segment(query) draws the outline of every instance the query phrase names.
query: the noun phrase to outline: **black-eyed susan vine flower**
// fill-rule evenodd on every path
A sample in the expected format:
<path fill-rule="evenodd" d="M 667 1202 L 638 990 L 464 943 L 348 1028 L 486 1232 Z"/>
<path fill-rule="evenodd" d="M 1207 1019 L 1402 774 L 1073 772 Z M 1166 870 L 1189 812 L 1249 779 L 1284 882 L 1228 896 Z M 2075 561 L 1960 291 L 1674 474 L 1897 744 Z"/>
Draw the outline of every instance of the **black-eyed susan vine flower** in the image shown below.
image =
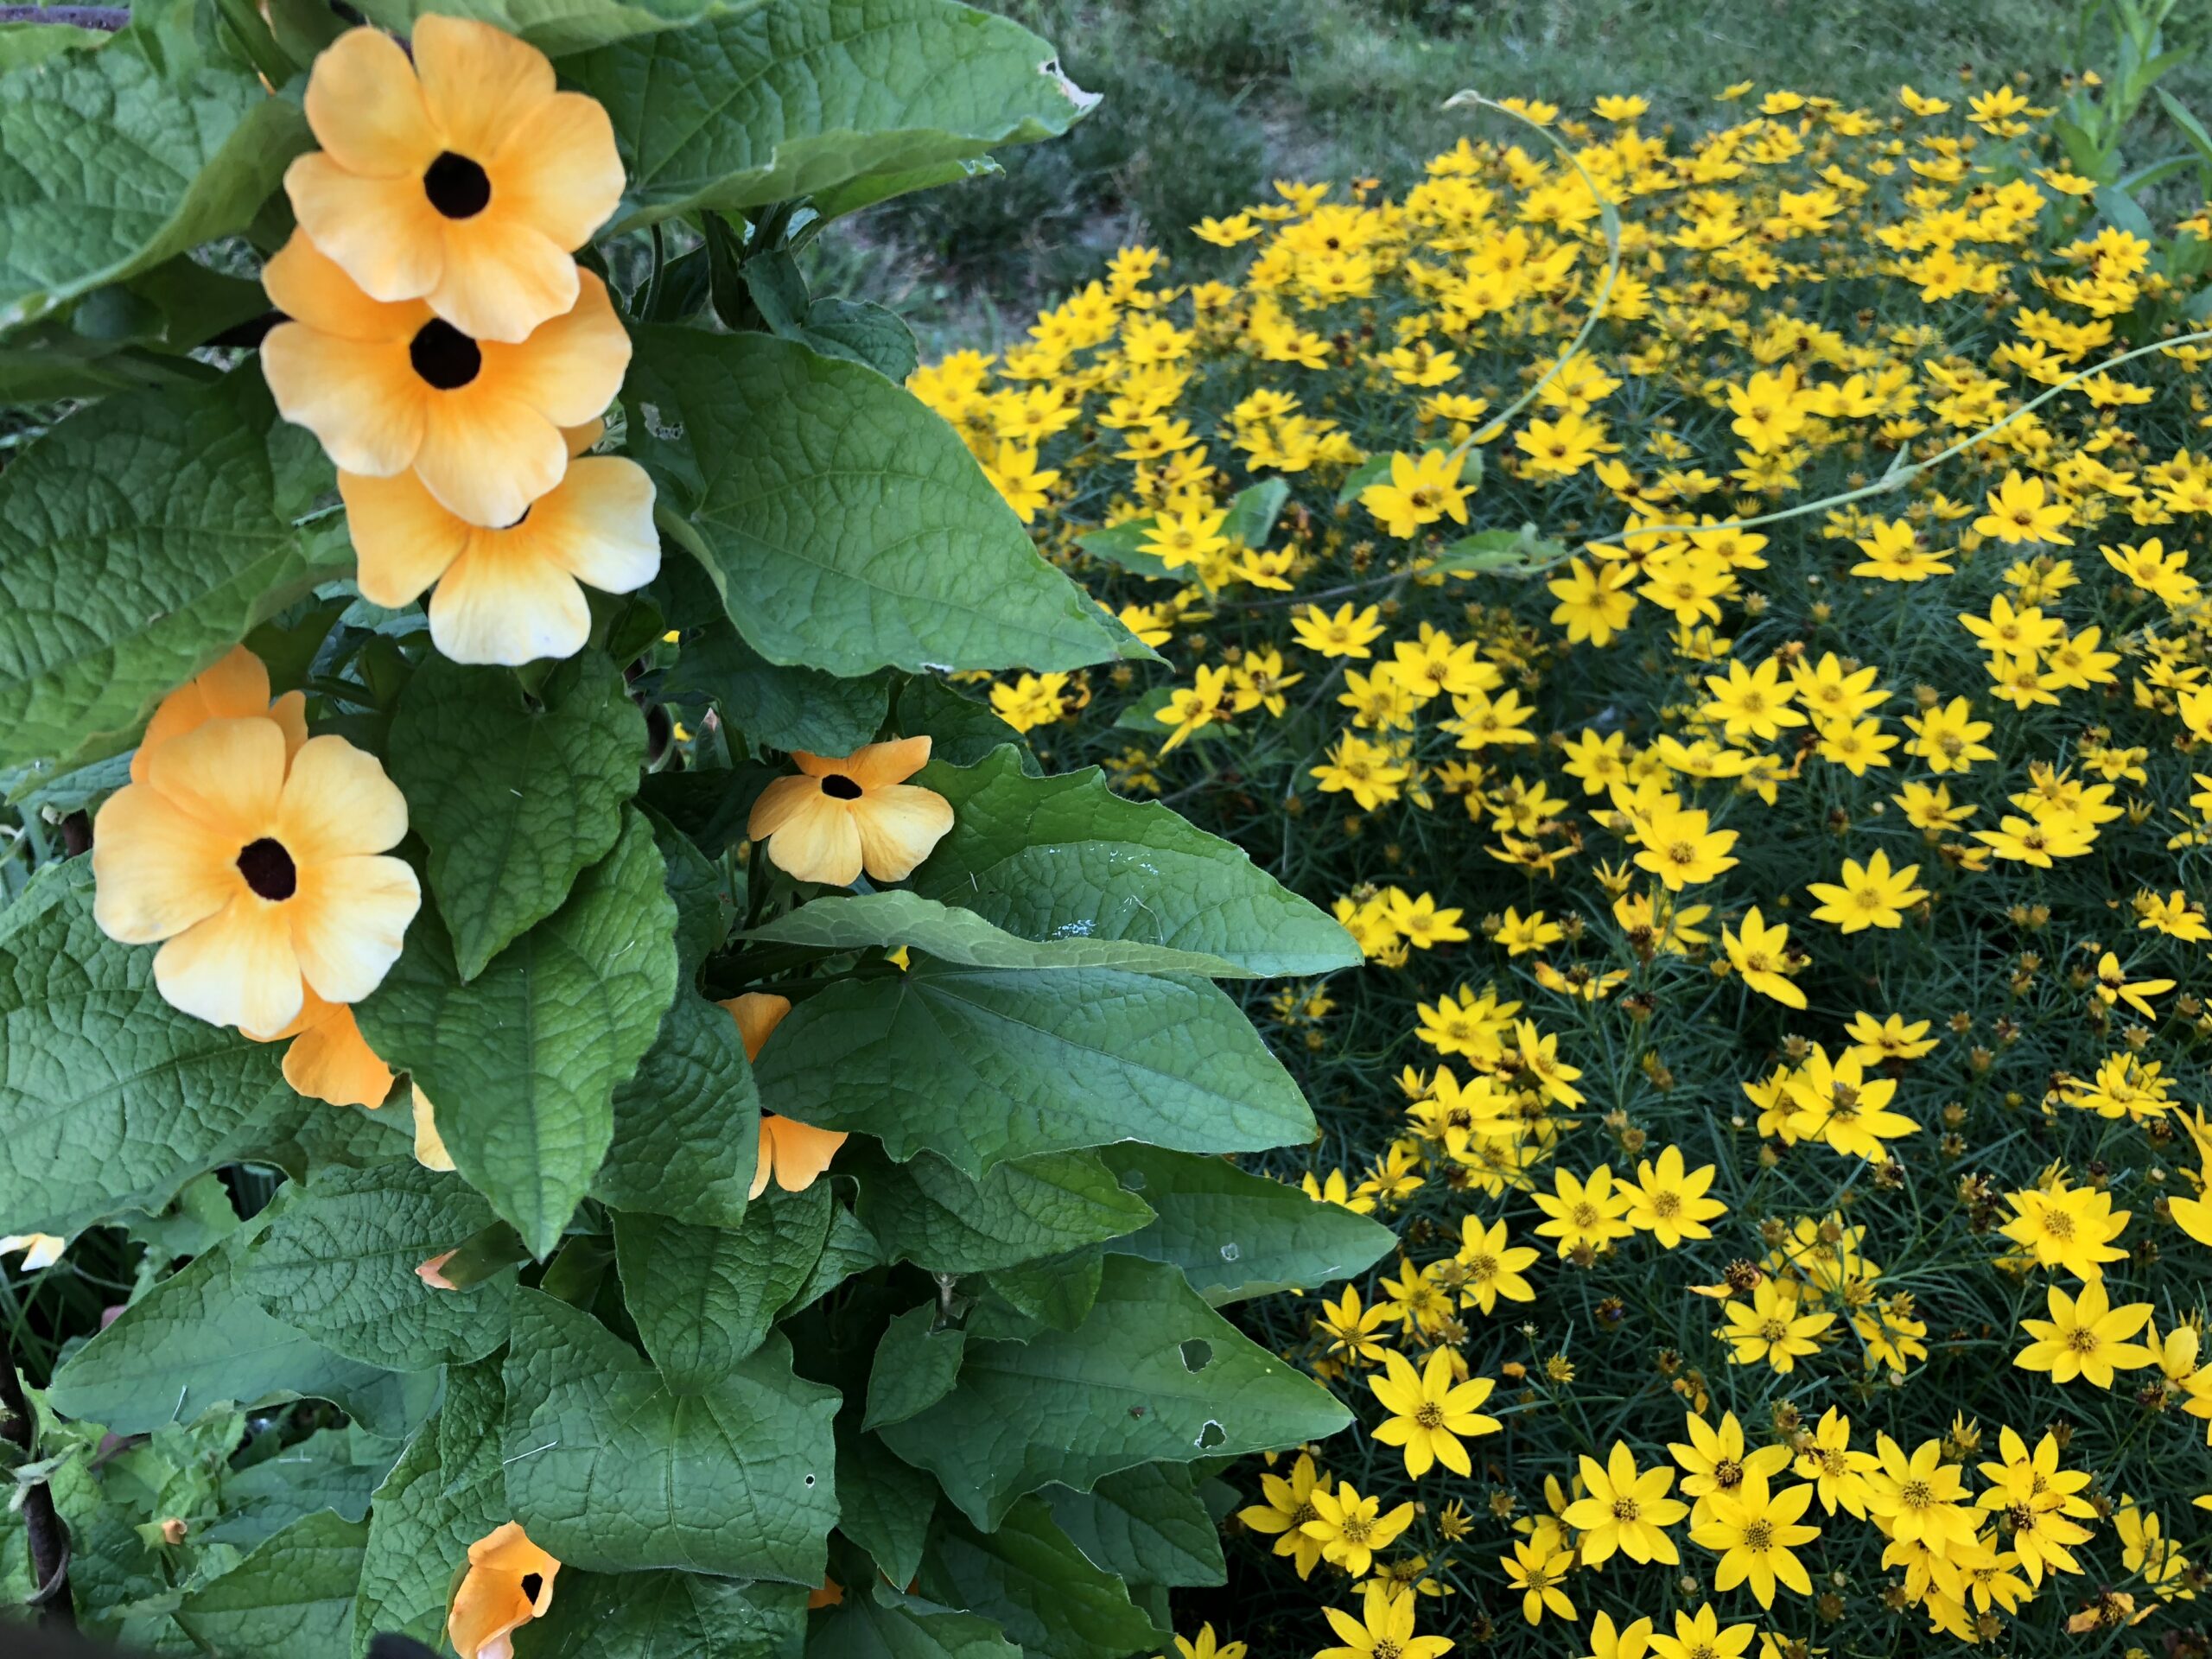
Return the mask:
<path fill-rule="evenodd" d="M 153 748 L 143 777 L 108 798 L 95 823 L 96 917 L 108 935 L 127 944 L 161 944 L 154 971 L 163 998 L 187 1014 L 271 1039 L 299 1019 L 311 994 L 332 1004 L 355 1003 L 375 988 L 395 960 L 421 901 L 419 882 L 409 865 L 387 854 L 408 831 L 407 804 L 376 759 L 337 735 L 307 738 L 266 715 L 210 718 Z"/>
<path fill-rule="evenodd" d="M 513 1632 L 550 1610 L 562 1564 L 531 1541 L 519 1523 L 509 1520 L 467 1548 L 466 1572 L 454 1594 L 447 1624 L 448 1639 L 464 1659 L 509 1659 Z"/>
<path fill-rule="evenodd" d="M 865 872 L 875 880 L 901 881 L 925 858 L 953 825 L 953 811 L 942 795 L 905 781 L 928 763 L 932 740 L 925 735 L 867 746 L 841 759 L 794 753 L 799 775 L 772 780 L 752 808 L 747 833 L 763 845 L 769 861 L 796 880 L 849 887 Z"/>

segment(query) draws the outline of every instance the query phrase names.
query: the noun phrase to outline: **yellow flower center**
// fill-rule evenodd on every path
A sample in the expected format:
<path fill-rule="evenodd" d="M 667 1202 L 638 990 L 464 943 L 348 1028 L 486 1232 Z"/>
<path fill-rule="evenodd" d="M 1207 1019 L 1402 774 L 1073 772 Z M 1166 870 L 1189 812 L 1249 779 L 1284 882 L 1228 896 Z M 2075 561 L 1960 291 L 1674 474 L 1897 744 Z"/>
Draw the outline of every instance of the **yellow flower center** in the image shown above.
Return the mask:
<path fill-rule="evenodd" d="M 1899 1491 L 1899 1502 L 1905 1508 L 1918 1510 L 1933 1507 L 1935 1499 L 1932 1489 L 1927 1482 L 1918 1479 L 1910 1479 L 1903 1484 Z"/>
<path fill-rule="evenodd" d="M 2100 1339 L 2095 1331 L 2088 1327 L 2078 1327 L 2067 1333 L 2067 1343 L 2069 1349 L 2077 1354 L 2087 1355 L 2094 1352 L 2100 1345 Z"/>
<path fill-rule="evenodd" d="M 1649 1205 L 1654 1214 L 1662 1218 L 1671 1218 L 1681 1213 L 1682 1200 L 1680 1195 L 1671 1191 L 1663 1191 L 1651 1197 Z"/>
<path fill-rule="evenodd" d="M 1742 1547 L 1751 1551 L 1763 1552 L 1773 1548 L 1774 1540 L 1772 1522 L 1761 1518 L 1751 1522 L 1744 1529 L 1741 1541 Z"/>
<path fill-rule="evenodd" d="M 1742 1483 L 1745 1471 L 1740 1462 L 1733 1459 L 1724 1459 L 1716 1464 L 1713 1470 L 1713 1478 L 1717 1488 L 1730 1491 Z"/>
<path fill-rule="evenodd" d="M 1611 1507 L 1611 1514 L 1617 1523 L 1625 1524 L 1635 1522 L 1638 1518 L 1641 1510 L 1637 1501 L 1631 1497 L 1616 1498 Z"/>
<path fill-rule="evenodd" d="M 1371 1525 L 1369 1518 L 1356 1513 L 1347 1513 L 1340 1522 L 1338 1529 L 1341 1537 L 1347 1542 L 1356 1545 L 1363 1545 L 1370 1535 Z"/>
<path fill-rule="evenodd" d="M 1444 1414 L 1441 1407 L 1433 1402 L 1424 1402 L 1414 1413 L 1414 1421 L 1424 1429 L 1434 1430 L 1441 1427 L 1444 1421 Z"/>

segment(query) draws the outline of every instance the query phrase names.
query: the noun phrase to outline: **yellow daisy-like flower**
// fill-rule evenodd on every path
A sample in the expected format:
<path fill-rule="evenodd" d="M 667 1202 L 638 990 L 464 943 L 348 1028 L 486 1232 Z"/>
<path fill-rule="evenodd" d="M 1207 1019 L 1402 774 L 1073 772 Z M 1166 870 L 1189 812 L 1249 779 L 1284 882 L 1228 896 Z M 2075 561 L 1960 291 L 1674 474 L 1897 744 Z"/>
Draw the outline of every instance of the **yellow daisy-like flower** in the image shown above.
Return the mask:
<path fill-rule="evenodd" d="M 923 735 L 865 747 L 840 760 L 794 752 L 800 776 L 779 779 L 766 786 L 752 810 L 747 833 L 754 841 L 764 841 L 770 861 L 798 880 L 849 887 L 863 871 L 878 881 L 904 880 L 952 827 L 955 815 L 944 797 L 904 781 L 928 762 L 932 740 Z"/>
<path fill-rule="evenodd" d="M 264 372 L 283 418 L 312 430 L 337 466 L 354 474 L 389 479 L 410 470 L 448 511 L 479 526 L 512 526 L 536 500 L 559 485 L 569 464 L 565 429 L 598 419 L 619 389 L 631 358 L 631 344 L 599 276 L 584 270 L 574 307 L 541 324 L 519 343 L 477 340 L 436 315 L 423 300 L 383 302 L 368 296 L 304 235 L 296 233 L 263 269 L 270 300 L 290 319 L 271 329 L 260 348 Z"/>
<path fill-rule="evenodd" d="M 562 1563 L 531 1541 L 518 1523 L 509 1521 L 469 1547 L 467 1571 L 455 1593 L 448 1617 L 448 1633 L 455 1651 L 466 1659 L 511 1659 L 512 1631 L 547 1611 Z"/>
<path fill-rule="evenodd" d="M 594 420 L 564 434 L 570 461 L 558 484 L 528 505 L 519 521 L 498 528 L 477 524 L 446 508 L 413 471 L 380 478 L 341 470 L 339 474 L 364 598 L 387 607 L 404 607 L 435 584 L 428 611 L 431 636 L 439 651 L 455 662 L 517 666 L 542 658 L 568 658 L 582 649 L 589 635 L 590 613 L 582 588 L 626 594 L 654 578 L 660 566 L 659 538 L 653 522 L 654 487 L 643 468 L 626 458 L 583 454 L 601 433 Z"/>
<path fill-rule="evenodd" d="M 301 230 L 368 296 L 386 303 L 422 299 L 442 320 L 472 338 L 515 343 L 576 303 L 580 276 L 572 254 L 613 213 L 626 182 L 608 116 L 594 99 L 556 91 L 553 67 L 537 48 L 481 22 L 426 15 L 415 24 L 410 54 L 391 37 L 368 28 L 347 31 L 316 59 L 304 99 L 305 113 L 321 149 L 297 157 L 286 171 L 285 187 Z"/>
<path fill-rule="evenodd" d="M 162 997 L 187 1014 L 270 1038 L 298 1020 L 310 990 L 331 1003 L 353 1003 L 375 988 L 397 957 L 421 899 L 415 871 L 385 852 L 407 833 L 407 803 L 374 757 L 334 735 L 294 744 L 277 721 L 265 716 L 213 719 L 151 750 L 144 779 L 121 789 L 102 806 L 94 830 L 95 918 L 108 936 L 127 944 L 163 943 L 154 969 Z"/>

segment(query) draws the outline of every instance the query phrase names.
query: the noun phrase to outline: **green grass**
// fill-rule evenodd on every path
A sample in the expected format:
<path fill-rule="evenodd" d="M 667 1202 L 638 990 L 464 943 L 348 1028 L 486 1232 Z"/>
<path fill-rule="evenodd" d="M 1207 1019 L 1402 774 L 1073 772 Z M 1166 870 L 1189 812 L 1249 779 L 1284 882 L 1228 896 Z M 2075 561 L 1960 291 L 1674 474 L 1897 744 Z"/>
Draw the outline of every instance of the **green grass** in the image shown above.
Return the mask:
<path fill-rule="evenodd" d="M 1883 108 L 1902 82 L 1942 95 L 2025 73 L 2029 95 L 2054 102 L 2069 70 L 2111 67 L 2111 31 L 2071 0 L 1834 0 L 1824 6 L 1801 0 L 989 0 L 1054 42 L 1071 78 L 1103 95 L 1100 109 L 1062 141 L 1005 153 L 1005 175 L 893 201 L 823 238 L 815 284 L 880 300 L 906 310 L 931 355 L 961 344 L 991 347 L 1020 333 L 1038 305 L 1088 279 L 1116 246 L 1135 240 L 1165 245 L 1190 275 L 1213 270 L 1217 256 L 1186 234 L 1189 223 L 1266 196 L 1273 178 L 1376 175 L 1397 187 L 1465 130 L 1465 118 L 1440 107 L 1457 89 L 1543 99 L 1580 113 L 1600 93 L 1640 93 L 1652 103 L 1649 124 L 1709 122 L 1721 89 L 1745 79 Z M 2163 83 L 2202 114 L 2212 116 L 2212 53 Z M 2167 28 L 2170 45 L 2212 41 L 2212 7 L 2185 0 Z M 2152 161 L 2184 148 L 2172 127 L 2146 123 L 2130 162 Z"/>

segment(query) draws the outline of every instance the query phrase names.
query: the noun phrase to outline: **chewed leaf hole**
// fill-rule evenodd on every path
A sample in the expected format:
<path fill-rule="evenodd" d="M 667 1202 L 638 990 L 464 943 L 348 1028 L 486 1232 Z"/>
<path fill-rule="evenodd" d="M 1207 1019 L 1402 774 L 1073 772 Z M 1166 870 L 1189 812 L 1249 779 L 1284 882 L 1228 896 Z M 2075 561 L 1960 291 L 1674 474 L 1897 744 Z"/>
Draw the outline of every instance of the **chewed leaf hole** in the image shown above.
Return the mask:
<path fill-rule="evenodd" d="M 1210 1343 L 1203 1339 L 1192 1338 L 1179 1344 L 1179 1354 L 1186 1370 L 1194 1374 L 1201 1371 L 1212 1361 L 1213 1352 Z"/>
<path fill-rule="evenodd" d="M 817 1484 L 817 1477 L 811 1472 L 804 1477 L 804 1485 L 810 1490 Z"/>
<path fill-rule="evenodd" d="M 1224 1443 L 1227 1437 L 1220 1424 L 1210 1420 L 1204 1426 L 1195 1443 L 1202 1450 L 1210 1450 Z"/>

